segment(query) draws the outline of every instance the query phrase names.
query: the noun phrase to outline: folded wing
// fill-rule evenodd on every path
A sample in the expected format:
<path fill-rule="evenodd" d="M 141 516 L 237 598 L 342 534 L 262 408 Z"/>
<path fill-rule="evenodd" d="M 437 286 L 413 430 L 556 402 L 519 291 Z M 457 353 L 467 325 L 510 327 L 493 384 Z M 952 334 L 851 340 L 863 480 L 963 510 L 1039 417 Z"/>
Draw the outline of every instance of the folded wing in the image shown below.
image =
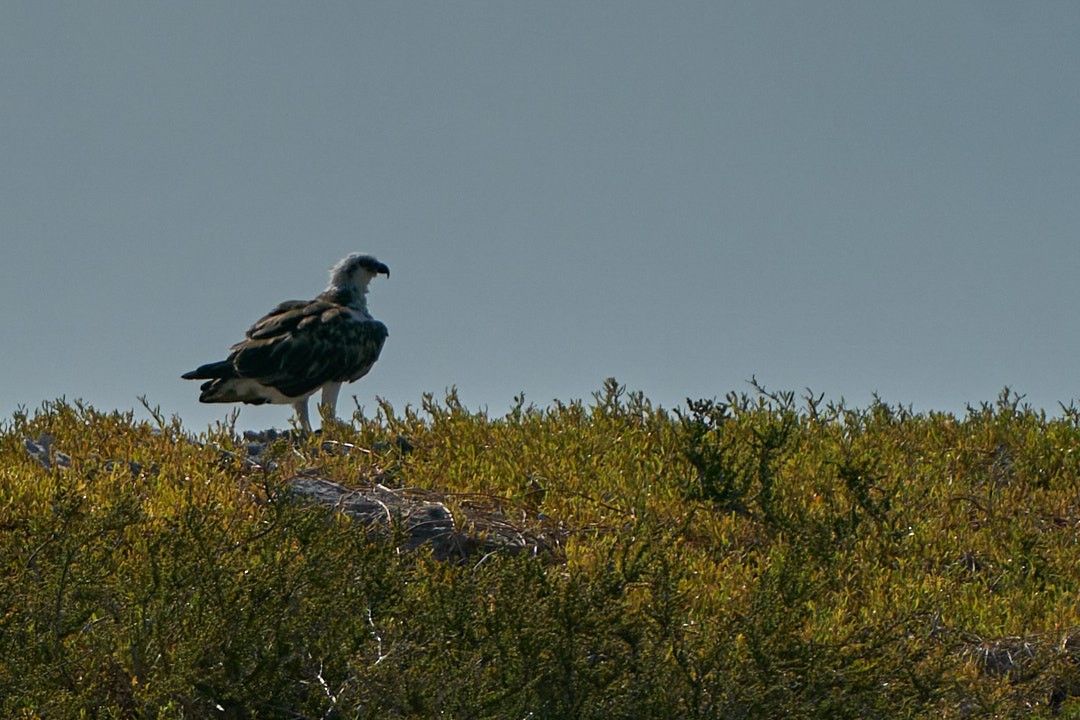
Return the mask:
<path fill-rule="evenodd" d="M 326 383 L 353 381 L 365 375 L 377 360 L 388 333 L 385 325 L 344 306 L 324 301 L 305 302 L 291 301 L 280 305 L 249 329 L 245 340 L 233 346 L 228 360 L 239 377 L 248 378 L 268 387 L 273 387 L 287 397 L 299 397 L 309 395 Z"/>

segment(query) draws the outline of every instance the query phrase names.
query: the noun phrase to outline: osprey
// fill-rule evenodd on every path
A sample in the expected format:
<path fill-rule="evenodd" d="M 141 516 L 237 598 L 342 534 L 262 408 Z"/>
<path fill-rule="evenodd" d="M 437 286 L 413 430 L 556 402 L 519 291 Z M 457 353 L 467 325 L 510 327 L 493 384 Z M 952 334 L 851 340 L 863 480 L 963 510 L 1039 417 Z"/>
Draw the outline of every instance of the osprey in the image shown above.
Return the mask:
<path fill-rule="evenodd" d="M 203 365 L 183 375 L 183 379 L 204 379 L 199 400 L 205 403 L 242 402 L 255 405 L 268 403 L 293 405 L 303 429 L 310 432 L 307 399 L 321 388 L 323 405 L 333 415 L 341 384 L 359 379 L 368 373 L 378 358 L 388 333 L 384 324 L 372 318 L 367 309 L 366 296 L 370 281 L 378 274 L 389 276 L 389 268 L 372 256 L 354 253 L 342 259 L 331 269 L 329 286 L 312 301 L 291 300 L 281 303 L 248 329 L 244 340 L 232 346 L 227 359 Z"/>

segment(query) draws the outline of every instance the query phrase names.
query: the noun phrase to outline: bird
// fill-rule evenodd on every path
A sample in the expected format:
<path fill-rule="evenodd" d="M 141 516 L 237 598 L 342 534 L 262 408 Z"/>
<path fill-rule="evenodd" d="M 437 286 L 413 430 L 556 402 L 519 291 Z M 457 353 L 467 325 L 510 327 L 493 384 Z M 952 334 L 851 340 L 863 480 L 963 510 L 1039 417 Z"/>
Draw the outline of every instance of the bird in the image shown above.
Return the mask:
<path fill-rule="evenodd" d="M 321 389 L 323 409 L 335 417 L 337 399 L 342 383 L 355 381 L 367 374 L 378 359 L 388 334 L 386 326 L 369 314 L 366 297 L 369 283 L 380 273 L 389 278 L 389 267 L 370 255 L 351 252 L 331 268 L 329 286 L 313 300 L 289 300 L 279 304 L 247 330 L 245 338 L 231 347 L 226 359 L 205 364 L 182 375 L 182 379 L 203 380 L 199 401 L 205 403 L 292 404 L 303 432 L 311 432 L 307 400 Z"/>

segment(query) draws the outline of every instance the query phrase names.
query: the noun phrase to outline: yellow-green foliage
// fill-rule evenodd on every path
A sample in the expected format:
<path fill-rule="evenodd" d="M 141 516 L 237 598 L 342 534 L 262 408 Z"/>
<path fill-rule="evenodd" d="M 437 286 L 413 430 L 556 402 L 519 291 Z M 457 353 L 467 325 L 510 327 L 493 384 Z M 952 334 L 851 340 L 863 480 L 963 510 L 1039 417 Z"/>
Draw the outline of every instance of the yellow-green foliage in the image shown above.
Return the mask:
<path fill-rule="evenodd" d="M 1080 414 L 1068 408 L 1058 420 L 1025 408 L 1011 392 L 960 417 L 875 404 L 862 410 L 762 389 L 665 413 L 610 380 L 593 400 L 537 409 L 519 400 L 504 417 L 466 410 L 454 395 L 399 412 L 383 403 L 376 417 L 330 425 L 318 441 L 274 444 L 272 471 L 243 464 L 244 444 L 225 426 L 188 438 L 178 420 L 147 423 L 61 401 L 7 420 L 0 434 L 0 717 L 520 718 L 944 718 L 1070 716 L 1080 695 L 1080 581 Z M 437 492 L 468 531 L 467 502 L 480 496 L 523 524 L 556 528 L 562 546 L 542 556 L 495 553 L 451 563 L 399 549 L 400 540 L 290 498 L 286 481 L 304 470 L 344 484 L 387 483 Z M 45 434 L 72 462 L 45 469 L 23 445 Z M 328 455 L 320 444 L 329 438 L 367 450 Z"/>

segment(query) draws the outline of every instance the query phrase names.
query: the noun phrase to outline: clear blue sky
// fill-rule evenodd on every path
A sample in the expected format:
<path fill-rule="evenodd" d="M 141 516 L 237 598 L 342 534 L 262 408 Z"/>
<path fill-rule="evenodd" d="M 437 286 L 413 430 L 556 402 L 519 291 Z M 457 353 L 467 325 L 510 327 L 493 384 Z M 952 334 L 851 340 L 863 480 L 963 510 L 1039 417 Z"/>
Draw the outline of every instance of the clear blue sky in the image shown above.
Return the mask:
<path fill-rule="evenodd" d="M 813 390 L 863 406 L 875 391 L 887 402 L 949 411 L 992 398 L 1007 384 L 1050 412 L 1080 395 L 1080 91 L 1080 2 L 1061 1 L 744 2 L 259 2 L 8 2 L 0 26 L 0 417 L 63 395 L 106 409 L 131 409 L 141 394 L 198 431 L 230 408 L 197 404 L 197 386 L 179 374 L 223 355 L 248 325 L 282 299 L 311 297 L 325 286 L 329 266 L 351 250 L 374 253 L 394 271 L 373 283 L 370 308 L 391 330 L 382 359 L 369 376 L 343 391 L 343 409 L 383 396 L 399 407 L 456 384 L 466 406 L 503 413 L 519 391 L 538 405 L 589 397 L 611 375 L 666 407 L 746 388 L 751 374 L 774 389 Z M 285 426 L 289 408 L 244 408 L 240 427 Z"/>

